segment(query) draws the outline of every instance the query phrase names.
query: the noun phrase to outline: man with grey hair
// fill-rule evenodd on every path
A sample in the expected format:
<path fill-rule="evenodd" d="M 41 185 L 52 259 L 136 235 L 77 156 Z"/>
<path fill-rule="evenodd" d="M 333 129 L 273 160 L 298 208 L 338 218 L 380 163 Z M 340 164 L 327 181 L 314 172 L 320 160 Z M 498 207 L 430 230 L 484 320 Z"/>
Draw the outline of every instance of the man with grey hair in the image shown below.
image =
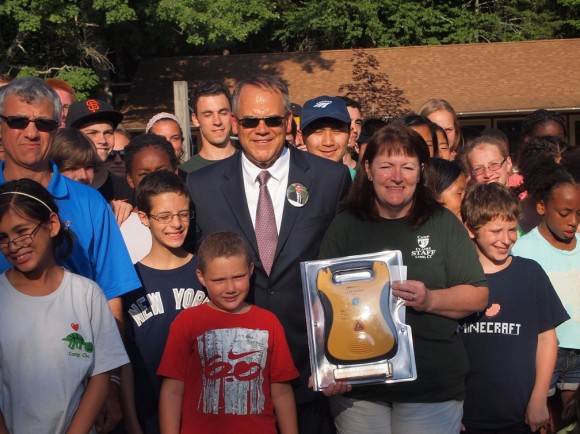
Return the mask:
<path fill-rule="evenodd" d="M 0 129 L 5 150 L 5 160 L 0 163 L 0 183 L 25 178 L 37 181 L 51 193 L 58 205 L 60 219 L 76 237 L 71 257 L 61 264 L 74 272 L 96 281 L 103 290 L 115 318 L 121 325 L 123 316 L 120 296 L 141 286 L 111 210 L 100 194 L 94 189 L 60 175 L 55 164 L 48 159 L 49 150 L 61 120 L 61 102 L 55 91 L 47 86 L 43 80 L 36 78 L 23 78 L 14 81 L 0 89 Z M 107 408 L 106 418 L 100 432 L 108 432 L 120 421 L 121 413 L 118 406 Z M 0 272 L 6 271 L 11 265 L 0 255 Z M 111 394 L 119 396 L 116 388 Z"/>
<path fill-rule="evenodd" d="M 297 405 L 300 434 L 333 432 L 334 428 L 327 411 L 325 397 L 307 388 L 310 369 L 307 332 L 299 262 L 316 259 L 325 230 L 335 215 L 351 183 L 349 174 L 345 166 L 298 150 L 286 144 L 285 137 L 291 129 L 292 116 L 287 86 L 274 76 L 262 75 L 239 82 L 234 92 L 232 106 L 232 128 L 238 135 L 242 151 L 222 161 L 188 174 L 187 183 L 195 205 L 199 239 L 216 231 L 232 230 L 243 236 L 250 247 L 255 268 L 249 300 L 256 305 L 272 311 L 283 325 L 295 365 L 300 372 L 300 378 L 293 383 Z M 298 190 L 306 200 L 298 202 L 290 199 Z"/>

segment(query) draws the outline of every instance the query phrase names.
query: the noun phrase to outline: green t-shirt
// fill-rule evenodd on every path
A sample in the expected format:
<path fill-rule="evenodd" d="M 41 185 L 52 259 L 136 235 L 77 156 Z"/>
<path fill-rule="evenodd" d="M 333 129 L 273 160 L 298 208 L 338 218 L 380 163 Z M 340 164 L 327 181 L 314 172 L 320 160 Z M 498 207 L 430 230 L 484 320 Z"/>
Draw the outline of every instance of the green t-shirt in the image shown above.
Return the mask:
<path fill-rule="evenodd" d="M 391 250 L 401 250 L 408 279 L 421 281 L 431 290 L 443 289 L 462 284 L 470 284 L 476 286 L 488 286 L 475 249 L 464 227 L 455 216 L 443 208 L 417 229 L 413 229 L 405 219 L 380 219 L 376 221 L 363 221 L 346 212 L 337 215 L 326 233 L 321 246 L 320 258 L 329 258 Z M 462 344 L 457 332 L 457 321 L 443 316 L 418 312 L 409 307 L 406 314 L 406 322 L 411 325 L 418 377 L 416 381 L 384 385 L 355 387 L 349 396 L 359 399 L 388 402 L 440 402 L 454 399 L 463 400 L 465 390 L 464 385 L 468 367 L 468 361 Z"/>
<path fill-rule="evenodd" d="M 180 165 L 179 166 L 180 169 L 188 173 L 190 173 L 194 171 L 210 165 L 222 160 L 208 160 L 200 156 L 199 154 L 196 154 L 188 160 Z"/>

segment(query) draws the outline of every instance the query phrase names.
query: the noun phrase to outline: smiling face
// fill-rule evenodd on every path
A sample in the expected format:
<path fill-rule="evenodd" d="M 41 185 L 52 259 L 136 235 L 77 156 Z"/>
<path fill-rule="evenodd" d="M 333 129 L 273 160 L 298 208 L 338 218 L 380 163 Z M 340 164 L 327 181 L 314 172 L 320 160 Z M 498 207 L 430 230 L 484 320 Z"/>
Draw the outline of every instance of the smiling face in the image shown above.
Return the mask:
<path fill-rule="evenodd" d="M 250 162 L 262 169 L 267 169 L 276 161 L 281 154 L 285 143 L 286 134 L 291 131 L 291 112 L 286 111 L 284 103 L 284 95 L 272 89 L 266 89 L 252 85 L 246 85 L 241 89 L 239 94 L 238 111 L 233 119 L 233 129 L 238 135 L 244 154 Z M 281 126 L 273 127 L 268 127 L 262 119 L 256 128 L 243 128 L 236 119 L 248 117 L 261 118 L 270 117 L 285 117 L 284 121 Z"/>
<path fill-rule="evenodd" d="M 48 151 L 57 131 L 45 132 L 39 131 L 34 123 L 30 122 L 25 129 L 10 129 L 5 120 L 0 120 L 0 132 L 4 148 L 6 164 L 16 168 L 21 168 L 27 171 L 35 171 L 48 170 Z M 24 102 L 16 94 L 6 96 L 2 116 L 14 116 L 25 117 L 32 120 L 41 119 L 57 120 L 51 101 L 47 100 L 28 103 Z"/>
<path fill-rule="evenodd" d="M 547 200 L 538 202 L 536 207 L 537 213 L 543 217 L 542 221 L 538 227 L 540 234 L 553 246 L 562 250 L 573 250 L 576 246 L 576 240 L 575 236 L 580 220 L 580 187 L 569 183 L 556 186 Z"/>
<path fill-rule="evenodd" d="M 167 153 L 157 147 L 152 146 L 143 149 L 134 156 L 130 174 L 127 172 L 127 181 L 132 188 L 136 188 L 144 177 L 148 174 L 155 171 L 164 170 L 174 172 L 170 159 Z"/>
<path fill-rule="evenodd" d="M 183 138 L 180 127 L 174 120 L 168 119 L 161 119 L 153 125 L 149 132 L 153 134 L 159 135 L 165 138 L 172 146 L 178 158 L 182 155 Z"/>
<path fill-rule="evenodd" d="M 212 146 L 222 147 L 230 141 L 230 136 L 232 123 L 230 102 L 225 94 L 202 96 L 198 99 L 196 106 L 196 112 L 191 115 L 192 124 L 200 129 L 202 141 L 202 147 L 207 145 Z"/>
<path fill-rule="evenodd" d="M 139 217 L 142 223 L 150 228 L 154 247 L 161 247 L 168 250 L 173 250 L 178 249 L 182 246 L 189 228 L 191 219 L 183 220 L 176 214 L 182 211 L 189 211 L 189 201 L 186 196 L 172 192 L 168 192 L 152 196 L 150 200 L 151 209 L 148 216 L 140 210 Z M 162 223 L 150 216 L 158 216 L 166 213 L 173 215 L 170 223 Z"/>
<path fill-rule="evenodd" d="M 507 185 L 509 178 L 509 174 L 512 168 L 511 157 L 504 157 L 500 149 L 496 145 L 492 144 L 482 143 L 471 150 L 467 156 L 467 160 L 471 174 L 472 180 L 477 183 L 486 183 L 497 182 L 503 185 Z M 490 170 L 490 165 L 492 166 L 503 162 L 497 170 Z M 475 171 L 481 171 L 481 173 L 472 173 Z"/>
<path fill-rule="evenodd" d="M 241 254 L 227 257 L 223 256 L 208 260 L 203 273 L 197 269 L 197 275 L 200 281 L 206 288 L 211 300 L 210 305 L 218 310 L 231 313 L 242 313 L 248 310 L 248 306 L 245 302 L 250 286 L 250 278 L 253 272 L 253 264 L 248 264 L 247 258 Z"/>
<path fill-rule="evenodd" d="M 14 238 L 32 234 L 33 240 L 28 239 L 19 246 L 15 246 L 12 242 L 7 247 L 3 247 L 1 251 L 14 268 L 24 274 L 32 274 L 40 272 L 50 266 L 54 264 L 51 239 L 57 235 L 60 228 L 60 223 L 56 214 L 52 213 L 48 222 L 39 225 L 39 221 L 30 219 L 21 213 L 11 209 L 4 215 L 0 221 L 0 243 L 5 243 L 14 239 Z"/>
<path fill-rule="evenodd" d="M 98 156 L 102 161 L 106 161 L 108 155 L 115 145 L 114 127 L 108 123 L 94 123 L 89 125 L 85 125 L 78 129 L 92 142 L 96 149 Z"/>
<path fill-rule="evenodd" d="M 418 158 L 401 154 L 379 154 L 373 159 L 372 164 L 365 160 L 365 168 L 368 178 L 372 183 L 375 194 L 375 204 L 379 215 L 384 218 L 391 219 L 395 219 L 405 217 L 412 208 L 417 185 L 420 179 L 420 164 Z"/>
<path fill-rule="evenodd" d="M 461 173 L 458 177 L 448 188 L 443 191 L 438 199 L 443 205 L 444 207 L 448 209 L 452 212 L 461 220 L 461 216 L 460 211 L 462 201 L 465 195 L 466 190 L 467 180 L 465 176 Z"/>
<path fill-rule="evenodd" d="M 304 139 L 308 152 L 336 162 L 341 162 L 347 150 L 350 133 L 350 128 L 349 124 L 334 119 L 324 118 L 313 122 L 304 130 Z"/>
<path fill-rule="evenodd" d="M 486 273 L 496 272 L 506 267 L 510 262 L 509 252 L 517 239 L 517 221 L 513 220 L 508 220 L 498 217 L 486 223 L 478 229 L 471 232 L 470 230 L 470 235 L 474 241 L 482 265 Z"/>

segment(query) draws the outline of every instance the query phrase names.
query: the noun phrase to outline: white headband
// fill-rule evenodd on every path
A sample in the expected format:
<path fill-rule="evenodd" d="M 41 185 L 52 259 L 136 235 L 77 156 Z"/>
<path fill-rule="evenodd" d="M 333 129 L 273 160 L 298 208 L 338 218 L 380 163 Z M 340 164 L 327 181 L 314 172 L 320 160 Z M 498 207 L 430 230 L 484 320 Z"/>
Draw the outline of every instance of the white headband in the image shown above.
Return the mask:
<path fill-rule="evenodd" d="M 161 120 L 162 120 L 166 119 L 175 121 L 179 126 L 179 122 L 176 116 L 170 113 L 165 112 L 161 112 L 153 116 L 148 122 L 146 128 L 145 133 L 149 133 L 150 129 L 152 128 L 154 124 Z"/>
<path fill-rule="evenodd" d="M 28 197 L 40 203 L 46 207 L 51 213 L 54 212 L 45 202 L 38 198 L 34 196 L 27 193 L 16 191 L 9 191 L 11 192 L 6 192 L 0 193 L 0 195 L 4 195 L 11 194 L 20 195 Z"/>

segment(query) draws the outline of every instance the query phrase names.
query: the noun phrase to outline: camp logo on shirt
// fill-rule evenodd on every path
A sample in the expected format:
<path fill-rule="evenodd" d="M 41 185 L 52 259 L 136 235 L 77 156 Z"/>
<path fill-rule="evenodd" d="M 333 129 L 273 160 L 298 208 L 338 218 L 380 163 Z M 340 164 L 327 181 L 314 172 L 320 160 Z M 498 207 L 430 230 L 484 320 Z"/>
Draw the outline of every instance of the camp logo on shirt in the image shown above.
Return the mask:
<path fill-rule="evenodd" d="M 426 259 L 430 259 L 436 254 L 436 250 L 429 247 L 429 235 L 418 235 L 417 238 L 418 247 L 410 253 L 415 258 Z"/>
<path fill-rule="evenodd" d="M 86 358 L 90 357 L 89 354 L 93 352 L 94 347 L 92 342 L 86 342 L 83 337 L 79 332 L 78 334 L 79 327 L 79 323 L 71 323 L 70 325 L 74 332 L 67 335 L 61 340 L 68 343 L 69 352 L 69 356 L 74 357 L 80 358 L 81 357 Z"/>

